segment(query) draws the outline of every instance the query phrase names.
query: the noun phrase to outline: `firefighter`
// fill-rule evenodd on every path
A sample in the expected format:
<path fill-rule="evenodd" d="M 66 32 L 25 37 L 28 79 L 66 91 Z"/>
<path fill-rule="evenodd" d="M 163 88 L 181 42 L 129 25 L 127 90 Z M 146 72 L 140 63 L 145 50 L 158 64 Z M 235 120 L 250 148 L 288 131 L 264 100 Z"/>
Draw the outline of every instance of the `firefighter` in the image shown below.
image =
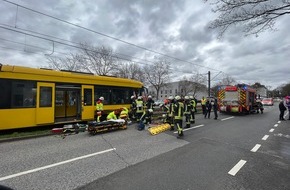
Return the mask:
<path fill-rule="evenodd" d="M 207 101 L 205 97 L 202 97 L 201 102 L 202 110 L 204 116 L 206 113 L 206 103 Z"/>
<path fill-rule="evenodd" d="M 132 121 L 136 119 L 136 108 L 137 110 L 136 104 L 136 100 L 135 96 L 131 96 L 131 104 L 130 108 L 129 117 L 130 117 Z"/>
<path fill-rule="evenodd" d="M 96 103 L 95 111 L 97 114 L 97 122 L 100 122 L 101 120 L 101 118 L 103 114 L 103 105 L 104 97 L 100 97 Z"/>
<path fill-rule="evenodd" d="M 145 108 L 146 114 L 148 118 L 148 121 L 151 125 L 153 113 L 154 109 L 153 108 L 154 104 L 154 100 L 153 100 L 151 95 L 149 95 L 147 101 L 145 105 Z M 152 111 L 153 112 L 149 112 L 150 108 Z"/>
<path fill-rule="evenodd" d="M 147 111 L 144 110 L 143 114 L 140 119 L 140 123 L 141 122 L 144 124 L 148 124 L 149 123 L 150 125 L 151 121 L 151 115 L 153 114 L 153 110 L 152 109 L 148 109 Z"/>
<path fill-rule="evenodd" d="M 122 119 L 124 119 L 126 122 L 127 124 L 129 117 L 128 119 L 129 111 L 126 107 L 122 107 L 121 110 L 119 118 Z"/>
<path fill-rule="evenodd" d="M 191 108 L 191 112 L 190 123 L 193 124 L 195 123 L 195 119 L 196 105 L 196 101 L 194 97 L 192 96 L 188 97 L 190 98 Z"/>
<path fill-rule="evenodd" d="M 184 112 L 186 124 L 186 128 L 190 128 L 190 127 L 191 121 L 190 123 L 192 109 L 192 105 L 188 96 L 185 96 L 184 99 Z"/>
<path fill-rule="evenodd" d="M 172 132 L 174 129 L 174 119 L 173 115 L 174 107 L 174 100 L 173 96 L 169 96 L 167 100 L 166 98 L 166 102 L 165 104 L 161 106 L 165 112 L 166 112 L 165 117 L 164 123 L 168 123 L 169 124 L 171 128 L 170 129 Z"/>
<path fill-rule="evenodd" d="M 175 126 L 177 129 L 178 134 L 177 138 L 182 137 L 183 135 L 183 129 L 182 124 L 184 109 L 184 104 L 183 104 L 180 96 L 176 96 L 175 99 L 176 101 L 174 105 L 174 122 Z"/>
<path fill-rule="evenodd" d="M 136 121 L 139 122 L 141 117 L 142 117 L 142 116 L 144 112 L 144 103 L 142 99 L 142 96 L 139 96 L 136 101 Z"/>
<path fill-rule="evenodd" d="M 119 116 L 120 110 L 116 110 L 114 111 L 113 111 L 107 115 L 107 120 L 117 120 L 117 116 L 118 114 Z"/>

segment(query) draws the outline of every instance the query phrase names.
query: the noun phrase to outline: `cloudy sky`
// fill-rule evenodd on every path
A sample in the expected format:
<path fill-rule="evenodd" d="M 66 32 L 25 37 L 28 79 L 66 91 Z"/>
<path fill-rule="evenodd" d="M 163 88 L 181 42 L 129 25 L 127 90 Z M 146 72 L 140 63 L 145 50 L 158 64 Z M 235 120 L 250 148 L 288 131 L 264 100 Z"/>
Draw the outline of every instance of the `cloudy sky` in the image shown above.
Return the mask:
<path fill-rule="evenodd" d="M 0 0 L 0 63 L 33 67 L 44 67 L 48 65 L 46 56 L 50 53 L 54 56 L 63 57 L 70 53 L 78 50 L 65 44 L 76 46 L 80 43 L 89 43 L 96 46 L 105 45 L 113 48 L 115 52 L 138 58 L 134 60 L 142 64 L 150 64 L 155 56 L 167 55 L 171 63 L 171 68 L 176 77 L 188 76 L 197 72 L 205 75 L 210 70 L 214 84 L 227 75 L 242 83 L 252 84 L 258 82 L 273 89 L 282 84 L 290 83 L 290 37 L 289 33 L 290 25 L 290 16 L 281 17 L 276 22 L 277 31 L 273 32 L 269 31 L 262 33 L 258 36 L 245 36 L 238 28 L 234 28 L 225 33 L 222 39 L 217 39 L 217 32 L 208 28 L 209 23 L 218 16 L 211 12 L 211 7 L 202 0 L 88 0 L 84 1 L 68 0 L 14 0 L 4 1 Z"/>

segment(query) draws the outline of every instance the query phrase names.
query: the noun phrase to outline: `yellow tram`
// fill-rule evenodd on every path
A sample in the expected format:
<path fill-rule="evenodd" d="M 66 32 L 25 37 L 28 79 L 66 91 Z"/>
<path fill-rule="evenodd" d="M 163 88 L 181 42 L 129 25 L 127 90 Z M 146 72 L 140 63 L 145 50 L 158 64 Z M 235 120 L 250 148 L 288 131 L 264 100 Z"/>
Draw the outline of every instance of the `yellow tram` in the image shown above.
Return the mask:
<path fill-rule="evenodd" d="M 46 125 L 94 120 L 95 116 L 95 103 L 98 98 L 104 96 L 104 109 L 105 113 L 122 107 L 130 107 L 130 98 L 133 94 L 138 95 L 144 93 L 144 88 L 142 83 L 138 81 L 122 78 L 103 76 L 99 76 L 86 73 L 31 68 L 19 66 L 4 65 L 0 64 L 0 130 L 13 129 Z"/>

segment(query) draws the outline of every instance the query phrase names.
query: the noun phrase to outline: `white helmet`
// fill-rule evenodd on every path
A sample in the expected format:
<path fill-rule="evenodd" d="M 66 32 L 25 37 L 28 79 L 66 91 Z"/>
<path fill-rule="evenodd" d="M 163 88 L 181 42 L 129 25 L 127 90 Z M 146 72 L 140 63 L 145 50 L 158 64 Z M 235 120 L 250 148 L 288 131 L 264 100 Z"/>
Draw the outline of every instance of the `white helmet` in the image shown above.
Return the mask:
<path fill-rule="evenodd" d="M 193 96 L 189 96 L 190 99 L 194 99 Z"/>
<path fill-rule="evenodd" d="M 175 96 L 176 101 L 177 100 L 180 100 L 181 98 L 181 97 L 177 95 L 178 96 Z"/>
<path fill-rule="evenodd" d="M 142 98 L 142 96 L 138 96 L 138 100 L 141 100 Z"/>
<path fill-rule="evenodd" d="M 150 99 L 153 97 L 150 95 L 147 97 Z"/>
<path fill-rule="evenodd" d="M 132 95 L 131 98 L 132 99 L 134 99 L 136 97 Z"/>
<path fill-rule="evenodd" d="M 151 109 L 147 110 L 151 113 L 153 112 L 153 109 Z"/>
<path fill-rule="evenodd" d="M 173 100 L 174 99 L 173 96 L 169 96 L 168 98 L 169 100 Z"/>
<path fill-rule="evenodd" d="M 104 101 L 104 97 L 100 97 L 99 99 L 103 101 Z"/>
<path fill-rule="evenodd" d="M 184 96 L 185 100 L 189 100 L 189 96 L 185 96 L 185 98 Z"/>

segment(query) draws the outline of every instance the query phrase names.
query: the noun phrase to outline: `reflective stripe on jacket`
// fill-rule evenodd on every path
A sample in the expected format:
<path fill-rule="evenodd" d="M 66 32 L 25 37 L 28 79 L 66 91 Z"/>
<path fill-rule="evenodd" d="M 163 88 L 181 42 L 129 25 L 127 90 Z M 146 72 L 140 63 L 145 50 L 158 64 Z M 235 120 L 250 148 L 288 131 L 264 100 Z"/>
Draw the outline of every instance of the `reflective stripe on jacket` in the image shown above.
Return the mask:
<path fill-rule="evenodd" d="M 174 119 L 180 119 L 178 120 L 182 119 L 184 111 L 184 104 L 181 102 L 177 102 L 174 106 Z"/>

